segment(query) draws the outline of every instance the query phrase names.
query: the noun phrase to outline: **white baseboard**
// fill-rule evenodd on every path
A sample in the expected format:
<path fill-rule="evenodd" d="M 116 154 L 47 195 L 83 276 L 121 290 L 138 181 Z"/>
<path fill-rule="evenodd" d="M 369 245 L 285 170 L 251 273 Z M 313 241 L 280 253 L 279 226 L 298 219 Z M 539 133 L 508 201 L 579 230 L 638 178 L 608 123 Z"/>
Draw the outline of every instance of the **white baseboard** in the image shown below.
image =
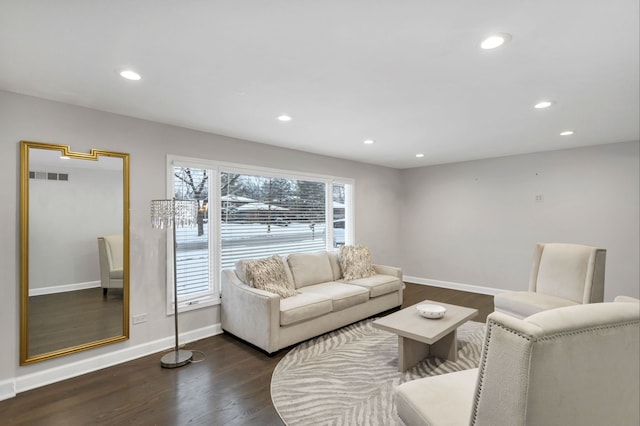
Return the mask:
<path fill-rule="evenodd" d="M 58 293 L 81 290 L 98 287 L 102 286 L 101 285 L 100 281 L 93 281 L 89 282 L 77 283 L 46 287 L 38 288 L 34 288 L 29 290 L 29 296 L 38 296 L 42 295 Z"/>
<path fill-rule="evenodd" d="M 422 278 L 404 275 L 402 280 L 406 282 L 443 288 L 444 288 L 469 292 L 474 293 L 490 295 L 496 295 L 504 292 L 505 290 L 468 284 L 458 283 L 443 281 Z"/>
<path fill-rule="evenodd" d="M 174 335 L 159 340 L 111 352 L 46 370 L 17 377 L 12 381 L 0 382 L 0 400 L 13 397 L 19 393 L 88 373 L 145 356 L 164 351 L 173 347 L 175 341 Z M 180 344 L 192 342 L 223 333 L 220 323 L 180 334 Z M 157 364 L 160 369 L 160 356 L 158 356 Z"/>
<path fill-rule="evenodd" d="M 5 381 L 0 381 L 0 401 L 7 399 L 12 398 L 16 396 L 15 384 L 15 380 L 3 380 Z"/>

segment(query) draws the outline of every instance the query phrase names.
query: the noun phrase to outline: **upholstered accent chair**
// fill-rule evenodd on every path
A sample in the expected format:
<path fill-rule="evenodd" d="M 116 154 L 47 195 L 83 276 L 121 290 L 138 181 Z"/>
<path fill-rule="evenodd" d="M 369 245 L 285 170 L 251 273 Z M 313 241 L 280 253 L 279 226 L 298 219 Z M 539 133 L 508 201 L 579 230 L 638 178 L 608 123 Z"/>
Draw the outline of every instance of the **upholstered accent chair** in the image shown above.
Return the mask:
<path fill-rule="evenodd" d="M 544 310 L 579 304 L 602 302 L 604 298 L 604 286 L 606 250 L 601 248 L 576 244 L 548 243 L 538 243 L 535 250 L 533 265 L 530 278 L 528 291 L 521 291 L 500 293 L 494 297 L 495 311 L 502 312 L 521 319 Z"/>
<path fill-rule="evenodd" d="M 122 290 L 123 286 L 123 234 L 113 235 L 98 237 L 98 248 L 100 271 L 101 286 L 103 290 L 103 295 L 106 296 L 109 289 L 117 288 Z"/>
<path fill-rule="evenodd" d="M 486 334 L 479 368 L 424 378 L 402 384 L 395 391 L 397 414 L 406 425 L 454 426 L 460 425 L 515 426 L 540 425 L 602 425 L 637 426 L 640 421 L 640 305 L 636 303 L 612 303 L 579 304 L 578 305 L 544 311 L 522 320 L 499 312 L 491 313 L 487 319 Z"/>
<path fill-rule="evenodd" d="M 635 298 L 633 297 L 621 295 L 615 297 L 614 302 L 627 303 L 640 303 L 640 299 Z"/>

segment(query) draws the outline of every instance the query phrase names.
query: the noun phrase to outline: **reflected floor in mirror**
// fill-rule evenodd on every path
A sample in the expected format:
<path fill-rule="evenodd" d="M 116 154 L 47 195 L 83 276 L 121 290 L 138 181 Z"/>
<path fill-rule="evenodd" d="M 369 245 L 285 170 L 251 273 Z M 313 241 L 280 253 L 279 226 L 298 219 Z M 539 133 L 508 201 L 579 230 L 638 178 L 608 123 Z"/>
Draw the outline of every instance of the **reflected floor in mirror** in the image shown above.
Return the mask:
<path fill-rule="evenodd" d="M 88 289 L 29 297 L 29 355 L 32 356 L 107 338 L 122 335 L 123 297 L 122 290 L 109 290 L 105 298 L 101 287 Z"/>

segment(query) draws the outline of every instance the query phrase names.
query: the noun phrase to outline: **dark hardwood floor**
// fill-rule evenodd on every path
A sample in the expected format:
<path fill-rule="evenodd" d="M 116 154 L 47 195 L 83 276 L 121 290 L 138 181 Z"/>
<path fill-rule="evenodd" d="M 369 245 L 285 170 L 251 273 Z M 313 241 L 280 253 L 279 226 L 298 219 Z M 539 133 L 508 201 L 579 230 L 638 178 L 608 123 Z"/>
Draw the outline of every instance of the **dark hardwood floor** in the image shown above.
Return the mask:
<path fill-rule="evenodd" d="M 406 287 L 403 297 L 403 304 L 402 308 L 418 303 L 424 300 L 430 300 L 478 309 L 478 315 L 472 321 L 485 322 L 488 315 L 494 311 L 494 303 L 493 296 L 467 292 L 414 284 L 406 283 Z"/>
<path fill-rule="evenodd" d="M 288 351 L 288 348 L 270 356 L 227 334 L 223 334 L 188 344 L 188 349 L 205 353 L 206 358 L 199 352 L 194 353 L 195 362 L 181 368 L 168 370 L 160 367 L 160 353 L 19 394 L 14 398 L 0 402 L 0 424 L 5 425 L 273 425 L 283 425 L 271 402 L 270 391 L 271 375 L 276 365 Z M 426 299 L 477 308 L 480 312 L 474 321 L 485 321 L 487 315 L 493 311 L 493 297 L 489 296 L 412 284 L 407 284 L 404 296 L 405 307 Z"/>
<path fill-rule="evenodd" d="M 123 333 L 123 296 L 121 290 L 111 290 L 104 297 L 102 287 L 29 297 L 29 355 L 36 355 L 124 334 Z"/>

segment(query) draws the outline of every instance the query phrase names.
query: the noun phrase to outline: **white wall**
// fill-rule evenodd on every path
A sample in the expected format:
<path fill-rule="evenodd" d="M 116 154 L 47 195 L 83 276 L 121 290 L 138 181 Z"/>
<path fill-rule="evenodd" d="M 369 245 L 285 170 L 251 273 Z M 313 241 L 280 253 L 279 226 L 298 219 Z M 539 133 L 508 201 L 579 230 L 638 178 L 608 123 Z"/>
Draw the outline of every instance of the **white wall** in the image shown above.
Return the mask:
<path fill-rule="evenodd" d="M 114 234 L 123 234 L 122 214 L 123 208 L 122 171 L 104 170 L 84 168 L 59 168 L 55 172 L 68 173 L 69 181 L 57 181 L 30 179 L 29 184 L 29 233 L 29 270 L 30 289 L 48 289 L 54 287 L 90 283 L 100 285 L 100 276 L 97 237 Z M 35 170 L 48 170 L 41 166 Z"/>
<path fill-rule="evenodd" d="M 401 171 L 404 185 L 401 233 L 401 257 L 405 275 L 418 282 L 441 281 L 461 286 L 468 285 L 508 290 L 527 290 L 535 242 L 563 242 L 596 245 L 607 249 L 605 300 L 610 301 L 617 295 L 622 294 L 639 297 L 640 222 L 639 203 L 640 189 L 639 142 L 629 142 L 420 168 Z M 536 202 L 536 195 L 543 195 L 543 202 Z"/>
<path fill-rule="evenodd" d="M 4 178 L 0 190 L 0 218 L 5 225 L 0 228 L 0 266 L 2 272 L 0 307 L 1 340 L 8 343 L 0 346 L 0 399 L 12 396 L 15 384 L 18 391 L 147 353 L 172 346 L 173 319 L 165 314 L 165 254 L 164 233 L 151 228 L 149 221 L 149 203 L 151 199 L 165 198 L 165 167 L 167 154 L 215 160 L 351 178 L 356 181 L 356 240 L 371 246 L 375 262 L 397 265 L 399 258 L 397 245 L 400 183 L 400 171 L 291 150 L 160 124 L 0 91 L 0 169 Z M 73 151 L 86 152 L 94 148 L 131 153 L 130 211 L 131 259 L 130 315 L 148 313 L 148 322 L 131 326 L 131 337 L 128 341 L 23 367 L 19 366 L 19 311 L 18 306 L 19 254 L 19 140 L 69 144 Z M 219 330 L 219 305 L 181 314 L 180 331 L 188 337 L 197 338 Z M 370 217 L 369 212 L 376 212 L 375 217 Z M 386 226 L 377 226 L 381 220 Z"/>

